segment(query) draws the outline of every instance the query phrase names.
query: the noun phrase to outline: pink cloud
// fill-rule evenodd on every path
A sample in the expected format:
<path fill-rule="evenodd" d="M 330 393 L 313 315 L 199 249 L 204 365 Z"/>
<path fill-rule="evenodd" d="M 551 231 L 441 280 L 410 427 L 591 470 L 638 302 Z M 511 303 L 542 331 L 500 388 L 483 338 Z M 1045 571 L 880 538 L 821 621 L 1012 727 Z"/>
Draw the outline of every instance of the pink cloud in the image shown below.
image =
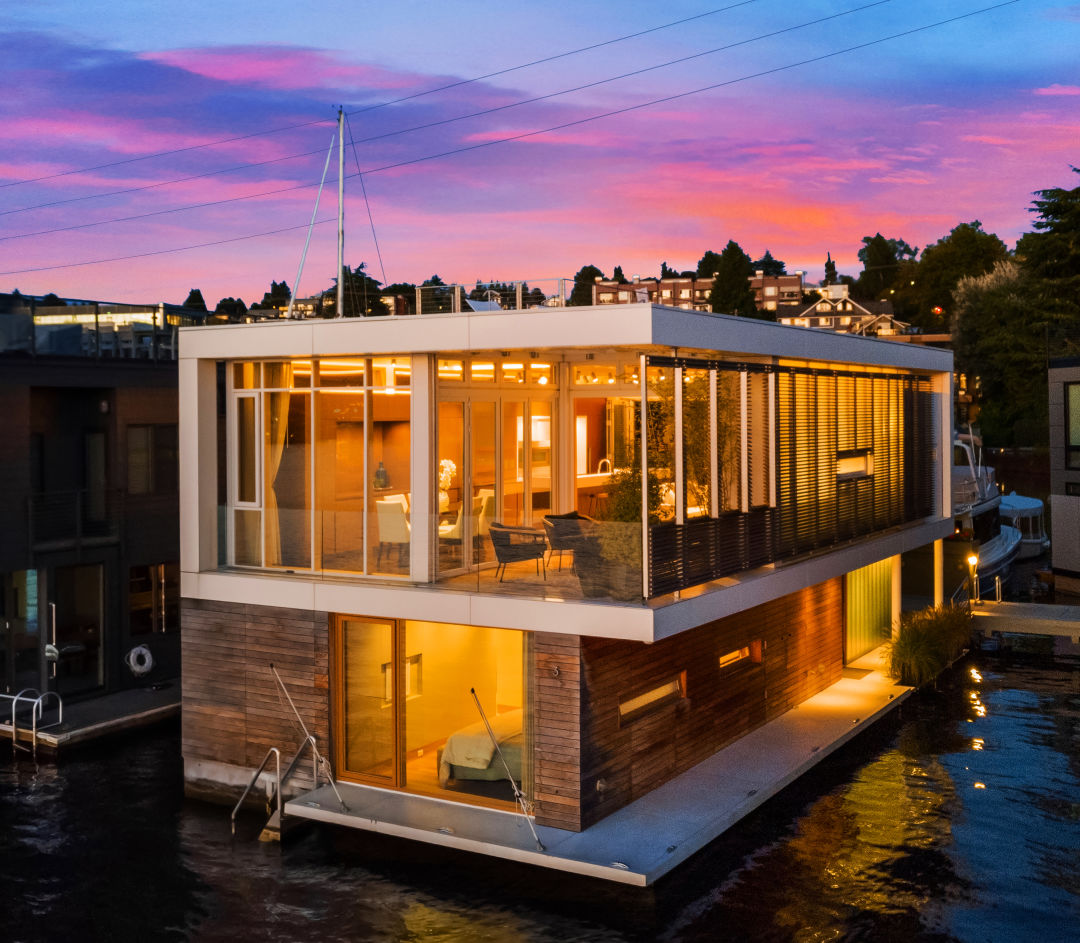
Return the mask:
<path fill-rule="evenodd" d="M 1043 96 L 1080 96 L 1080 86 L 1072 85 L 1063 85 L 1055 83 L 1049 86 L 1035 89 L 1032 94 Z"/>
<path fill-rule="evenodd" d="M 211 48 L 171 50 L 142 53 L 142 58 L 172 66 L 208 78 L 230 83 L 252 84 L 282 90 L 303 89 L 324 86 L 346 86 L 369 89 L 403 89 L 415 87 L 418 82 L 431 83 L 431 77 L 420 77 L 385 70 L 371 65 L 355 65 L 340 61 L 336 55 L 325 51 L 291 47 L 275 46 L 257 48 L 228 46 Z"/>

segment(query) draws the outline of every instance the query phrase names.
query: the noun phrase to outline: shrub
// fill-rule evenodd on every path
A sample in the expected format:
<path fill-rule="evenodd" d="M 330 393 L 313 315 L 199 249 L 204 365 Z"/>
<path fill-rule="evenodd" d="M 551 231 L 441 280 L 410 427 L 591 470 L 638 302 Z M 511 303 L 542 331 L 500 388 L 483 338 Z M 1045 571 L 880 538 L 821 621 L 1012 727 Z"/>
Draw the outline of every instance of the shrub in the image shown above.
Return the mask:
<path fill-rule="evenodd" d="M 942 606 L 903 614 L 898 635 L 890 644 L 890 675 L 904 684 L 919 687 L 935 679 L 946 666 L 963 652 L 970 642 L 970 610 L 966 607 Z"/>

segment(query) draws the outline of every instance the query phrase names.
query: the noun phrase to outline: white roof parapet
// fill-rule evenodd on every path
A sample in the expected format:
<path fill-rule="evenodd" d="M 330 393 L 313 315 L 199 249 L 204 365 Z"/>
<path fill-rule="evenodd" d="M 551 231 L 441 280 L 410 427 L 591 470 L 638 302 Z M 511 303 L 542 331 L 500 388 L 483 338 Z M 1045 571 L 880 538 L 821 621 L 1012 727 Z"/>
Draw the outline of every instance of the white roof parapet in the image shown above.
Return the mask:
<path fill-rule="evenodd" d="M 933 372 L 951 372 L 954 359 L 950 351 L 826 331 L 811 331 L 770 321 L 701 312 L 646 303 L 546 308 L 518 311 L 479 312 L 295 321 L 276 321 L 251 324 L 183 328 L 180 332 L 180 359 L 248 359 L 364 353 L 413 353 L 478 350 L 656 346 L 707 350 L 804 360 L 847 363 Z"/>

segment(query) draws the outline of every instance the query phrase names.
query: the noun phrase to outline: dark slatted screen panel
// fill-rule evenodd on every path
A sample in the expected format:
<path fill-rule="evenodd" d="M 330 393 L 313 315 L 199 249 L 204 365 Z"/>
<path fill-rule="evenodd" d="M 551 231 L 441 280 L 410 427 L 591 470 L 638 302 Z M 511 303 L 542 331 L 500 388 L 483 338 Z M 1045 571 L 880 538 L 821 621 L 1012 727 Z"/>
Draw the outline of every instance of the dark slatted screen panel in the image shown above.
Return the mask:
<path fill-rule="evenodd" d="M 695 519 L 680 526 L 670 521 L 653 525 L 649 531 L 650 596 L 664 594 L 787 557 L 797 556 L 929 516 L 933 511 L 935 490 L 933 453 L 934 433 L 934 399 L 929 378 L 686 360 L 685 364 L 717 370 L 721 482 L 720 517 Z M 746 371 L 751 434 L 746 443 L 750 488 L 750 512 L 738 511 L 738 481 L 733 473 L 740 453 L 738 396 L 739 374 Z M 768 375 L 771 371 L 775 384 L 775 468 L 769 469 L 769 438 L 759 432 L 767 423 Z M 769 474 L 776 475 L 776 507 L 756 503 L 767 500 Z M 851 471 L 838 472 L 842 459 Z"/>

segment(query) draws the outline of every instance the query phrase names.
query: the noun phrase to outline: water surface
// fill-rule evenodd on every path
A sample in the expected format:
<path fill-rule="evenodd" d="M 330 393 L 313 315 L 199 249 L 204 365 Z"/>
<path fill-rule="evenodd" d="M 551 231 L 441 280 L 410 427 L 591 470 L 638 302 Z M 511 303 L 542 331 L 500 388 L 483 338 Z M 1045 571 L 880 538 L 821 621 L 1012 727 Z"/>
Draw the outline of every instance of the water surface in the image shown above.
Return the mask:
<path fill-rule="evenodd" d="M 183 800 L 178 728 L 170 726 L 43 764 L 0 745 L 0 863 L 5 899 L 0 909 L 0 940 L 53 940 L 602 941 L 995 941 L 1054 943 L 1080 937 L 1080 668 L 1060 660 L 1013 662 L 979 655 L 817 769 L 650 890 L 630 889 L 356 832 L 314 827 L 281 846 L 256 842 L 259 822 L 243 821 L 239 840 L 230 838 L 227 809 Z"/>

